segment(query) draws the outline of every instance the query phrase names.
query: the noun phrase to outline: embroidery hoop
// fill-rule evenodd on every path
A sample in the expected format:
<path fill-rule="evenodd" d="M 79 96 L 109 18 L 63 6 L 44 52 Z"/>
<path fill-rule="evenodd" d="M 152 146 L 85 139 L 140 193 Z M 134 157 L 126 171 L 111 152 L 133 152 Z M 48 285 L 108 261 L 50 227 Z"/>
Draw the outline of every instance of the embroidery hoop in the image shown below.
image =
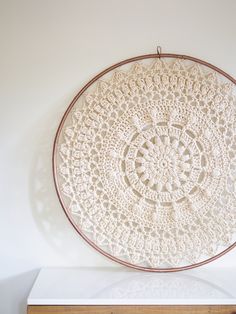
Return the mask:
<path fill-rule="evenodd" d="M 85 240 L 94 248 L 100 253 L 114 261 L 126 266 L 141 270 L 155 272 L 171 272 L 185 270 L 197 267 L 208 263 L 222 256 L 231 250 L 236 246 L 236 242 L 235 242 L 225 249 L 219 253 L 214 256 L 193 264 L 178 267 L 158 268 L 143 267 L 120 259 L 105 251 L 85 235 L 78 225 L 74 222 L 68 209 L 63 202 L 63 198 L 58 181 L 58 172 L 56 160 L 58 145 L 59 138 L 65 122 L 71 110 L 75 104 L 88 88 L 105 75 L 110 72 L 124 65 L 138 61 L 149 59 L 155 59 L 168 58 L 188 60 L 193 62 L 207 67 L 220 74 L 226 78 L 234 84 L 236 84 L 236 80 L 232 77 L 220 69 L 209 63 L 196 58 L 184 55 L 160 53 L 160 49 L 157 49 L 157 54 L 151 54 L 143 55 L 131 58 L 125 60 L 115 64 L 109 67 L 97 75 L 84 86 L 74 98 L 64 114 L 62 119 L 60 123 L 54 140 L 52 161 L 53 163 L 53 176 L 57 194 L 62 207 L 66 215 L 71 223 L 75 229 L 80 235 Z"/>

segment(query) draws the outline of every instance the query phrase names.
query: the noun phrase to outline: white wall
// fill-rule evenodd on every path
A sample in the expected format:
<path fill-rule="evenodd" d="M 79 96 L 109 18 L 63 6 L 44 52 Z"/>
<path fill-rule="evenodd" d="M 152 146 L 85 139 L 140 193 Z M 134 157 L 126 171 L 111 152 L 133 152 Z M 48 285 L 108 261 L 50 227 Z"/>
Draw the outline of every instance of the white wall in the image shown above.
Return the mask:
<path fill-rule="evenodd" d="M 25 313 L 25 302 L 27 294 L 39 269 L 43 266 L 117 266 L 89 247 L 76 233 L 67 220 L 58 202 L 53 185 L 51 166 L 52 144 L 56 129 L 63 112 L 73 97 L 84 84 L 100 71 L 114 63 L 133 56 L 148 53 L 155 53 L 157 44 L 161 45 L 164 52 L 181 53 L 194 56 L 214 64 L 236 78 L 236 18 L 236 0 L 230 0 L 96 0 L 0 0 L 0 82 L 1 98 L 0 133 L 1 139 L 0 168 L 1 186 L 0 199 L 0 313 L 8 314 Z M 230 266 L 235 264 L 236 250 L 234 250 L 207 267 Z"/>

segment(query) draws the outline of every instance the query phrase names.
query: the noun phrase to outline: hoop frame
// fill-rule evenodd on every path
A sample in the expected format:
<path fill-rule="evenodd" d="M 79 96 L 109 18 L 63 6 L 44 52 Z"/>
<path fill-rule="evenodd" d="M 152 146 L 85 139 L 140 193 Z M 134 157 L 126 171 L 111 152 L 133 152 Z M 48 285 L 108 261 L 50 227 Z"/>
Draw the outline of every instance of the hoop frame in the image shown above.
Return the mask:
<path fill-rule="evenodd" d="M 139 270 L 151 272 L 173 272 L 186 270 L 198 267 L 206 264 L 215 260 L 224 255 L 231 250 L 236 247 L 236 241 L 227 248 L 221 252 L 212 257 L 197 263 L 192 264 L 179 267 L 165 268 L 155 268 L 138 266 L 115 257 L 108 253 L 103 250 L 87 237 L 80 229 L 71 218 L 67 209 L 63 202 L 60 192 L 59 186 L 57 178 L 56 163 L 56 151 L 59 138 L 65 121 L 68 115 L 75 104 L 80 97 L 89 87 L 103 76 L 113 70 L 119 67 L 129 63 L 146 59 L 154 59 L 169 58 L 182 59 L 192 61 L 198 63 L 207 67 L 217 72 L 222 75 L 236 85 L 236 79 L 217 67 L 209 63 L 191 56 L 176 54 L 156 53 L 158 54 L 152 54 L 142 55 L 130 58 L 117 63 L 107 68 L 98 74 L 92 79 L 79 91 L 70 104 L 64 114 L 62 118 L 56 133 L 53 145 L 52 162 L 53 178 L 55 186 L 56 192 L 58 196 L 60 203 L 67 217 L 74 228 L 84 240 L 96 250 L 113 261 L 125 266 Z"/>

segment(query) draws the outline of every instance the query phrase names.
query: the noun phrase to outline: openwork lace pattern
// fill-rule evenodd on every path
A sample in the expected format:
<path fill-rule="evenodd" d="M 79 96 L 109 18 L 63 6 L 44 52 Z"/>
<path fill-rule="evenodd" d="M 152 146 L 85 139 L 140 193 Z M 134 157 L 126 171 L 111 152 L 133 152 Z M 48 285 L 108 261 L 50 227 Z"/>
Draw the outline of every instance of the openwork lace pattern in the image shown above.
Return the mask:
<path fill-rule="evenodd" d="M 78 99 L 66 118 L 59 136 L 56 154 L 56 160 L 58 187 L 66 211 L 77 228 L 98 247 L 118 259 L 141 267 L 160 268 L 193 264 L 213 256 L 231 244 L 235 235 L 236 217 L 236 120 L 235 85 L 217 72 L 195 62 L 184 60 L 163 58 L 146 62 L 137 62 L 114 71 L 97 82 Z"/>

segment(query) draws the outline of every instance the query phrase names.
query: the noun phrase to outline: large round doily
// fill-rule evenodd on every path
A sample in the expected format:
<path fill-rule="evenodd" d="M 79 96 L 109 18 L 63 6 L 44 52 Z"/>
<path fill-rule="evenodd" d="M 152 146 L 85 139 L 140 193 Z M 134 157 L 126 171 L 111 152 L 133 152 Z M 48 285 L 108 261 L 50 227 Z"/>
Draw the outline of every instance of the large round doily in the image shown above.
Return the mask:
<path fill-rule="evenodd" d="M 201 265 L 222 255 L 236 245 L 236 99 L 236 87 L 234 79 L 219 69 L 205 62 L 191 57 L 169 54 L 158 54 L 142 56 L 123 61 L 109 68 L 98 75 L 79 92 L 65 113 L 58 130 L 54 144 L 53 167 L 57 192 L 61 203 L 69 219 L 78 232 L 94 247 L 103 254 L 125 265 L 145 270 L 156 271 L 174 271 Z"/>

